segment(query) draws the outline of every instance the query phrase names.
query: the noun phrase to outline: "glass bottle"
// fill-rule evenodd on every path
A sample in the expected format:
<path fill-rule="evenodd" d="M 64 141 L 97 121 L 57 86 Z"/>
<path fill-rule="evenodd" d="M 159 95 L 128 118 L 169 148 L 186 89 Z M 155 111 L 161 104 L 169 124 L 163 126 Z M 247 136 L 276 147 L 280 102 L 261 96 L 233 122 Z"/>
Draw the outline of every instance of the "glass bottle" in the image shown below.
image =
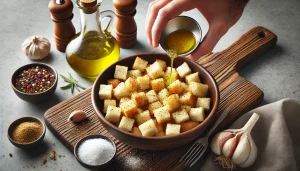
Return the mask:
<path fill-rule="evenodd" d="M 71 67 L 73 69 L 80 75 L 87 78 L 91 79 L 95 79 L 101 72 L 113 63 L 119 59 L 120 53 L 120 49 L 118 44 L 115 38 L 111 34 L 111 29 L 112 31 L 114 21 L 116 17 L 113 11 L 107 11 L 99 12 L 98 8 L 101 4 L 101 2 L 98 3 L 97 0 L 93 1 L 89 0 L 77 0 L 77 5 L 80 10 L 81 22 L 81 32 L 75 35 L 75 37 L 71 40 L 66 49 L 66 57 L 67 61 Z M 105 17 L 111 18 L 105 30 L 103 32 L 101 27 L 101 23 Z"/>

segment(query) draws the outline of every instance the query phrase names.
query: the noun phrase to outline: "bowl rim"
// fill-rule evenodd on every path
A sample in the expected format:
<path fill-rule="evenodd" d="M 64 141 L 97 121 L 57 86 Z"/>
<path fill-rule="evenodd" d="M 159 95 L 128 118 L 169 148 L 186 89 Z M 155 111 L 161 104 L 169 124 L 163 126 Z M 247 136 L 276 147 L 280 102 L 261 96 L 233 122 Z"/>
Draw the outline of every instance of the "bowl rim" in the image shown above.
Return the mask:
<path fill-rule="evenodd" d="M 199 125 L 192 129 L 188 131 L 181 133 L 177 135 L 168 136 L 156 137 L 138 136 L 129 132 L 124 131 L 118 128 L 118 127 L 106 120 L 104 116 L 97 106 L 94 98 L 95 90 L 95 86 L 99 79 L 102 74 L 106 72 L 106 70 L 117 63 L 127 60 L 129 58 L 133 58 L 138 56 L 155 54 L 156 55 L 166 55 L 166 53 L 155 53 L 151 52 L 149 53 L 141 53 L 129 56 L 122 59 L 112 64 L 101 73 L 97 78 L 94 83 L 92 87 L 92 104 L 95 111 L 96 109 L 96 113 L 101 119 L 104 122 L 108 125 L 115 131 L 132 137 L 145 139 L 148 140 L 168 140 L 178 138 L 183 138 L 188 135 L 200 128 L 202 124 L 203 123 L 209 122 L 209 120 L 213 119 L 211 113 L 215 116 L 217 116 L 217 111 L 220 98 L 220 95 L 218 85 L 215 80 L 213 76 L 211 75 L 209 71 L 208 71 L 198 63 L 192 61 L 185 57 L 178 56 L 178 58 L 183 58 L 186 60 L 188 60 L 195 65 L 199 66 L 211 79 L 213 83 L 213 86 L 216 91 L 216 98 L 215 103 L 218 105 L 214 105 L 210 112 L 203 122 L 200 123 Z M 208 128 L 204 128 L 206 132 L 206 130 Z M 97 114 L 100 113 L 101 115 Z"/>
<path fill-rule="evenodd" d="M 100 134 L 90 134 L 92 135 L 88 135 L 82 138 L 75 144 L 73 152 L 76 159 L 81 163 L 82 163 L 90 168 L 96 168 L 105 166 L 107 164 L 112 161 L 115 156 L 116 156 L 117 150 L 116 146 L 113 140 L 107 136 Z M 78 151 L 80 144 L 81 144 L 85 141 L 89 139 L 96 139 L 94 138 L 99 138 L 104 139 L 110 142 L 113 146 L 114 150 L 114 154 L 111 159 L 110 159 L 104 163 L 97 165 L 92 165 L 88 164 L 81 160 L 77 153 L 78 153 Z"/>
<path fill-rule="evenodd" d="M 23 65 L 16 69 L 11 76 L 11 86 L 14 90 L 15 91 L 21 94 L 31 96 L 39 95 L 47 92 L 54 88 L 58 81 L 58 74 L 56 70 L 51 66 L 47 64 L 39 62 L 35 62 L 31 63 L 28 64 L 24 65 Z M 48 89 L 46 91 L 37 93 L 25 93 L 19 90 L 15 87 L 14 80 L 14 76 L 16 76 L 16 74 L 20 72 L 21 69 L 25 69 L 32 65 L 37 66 L 45 66 L 49 68 L 54 72 L 55 78 L 54 84 Z"/>
<path fill-rule="evenodd" d="M 15 120 L 10 124 L 7 130 L 7 136 L 10 141 L 16 144 L 24 146 L 33 144 L 41 140 L 41 138 L 45 135 L 46 129 L 46 127 L 43 121 L 36 117 L 28 116 L 24 116 L 26 117 L 22 117 Z M 29 143 L 20 143 L 14 140 L 13 139 L 10 134 L 10 131 L 8 130 L 12 129 L 12 132 L 15 127 L 11 127 L 15 124 L 13 123 L 19 122 L 16 126 L 27 121 L 21 121 L 24 119 L 28 120 L 29 121 L 35 121 L 39 123 L 43 127 L 43 131 L 39 138 L 34 141 L 33 141 Z"/>

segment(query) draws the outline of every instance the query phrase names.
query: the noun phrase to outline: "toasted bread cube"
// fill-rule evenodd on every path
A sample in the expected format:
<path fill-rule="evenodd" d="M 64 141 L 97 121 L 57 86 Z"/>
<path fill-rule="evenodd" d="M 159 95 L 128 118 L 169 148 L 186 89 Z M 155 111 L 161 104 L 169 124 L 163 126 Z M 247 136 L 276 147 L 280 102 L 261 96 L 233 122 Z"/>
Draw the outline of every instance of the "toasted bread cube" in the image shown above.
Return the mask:
<path fill-rule="evenodd" d="M 171 113 L 175 111 L 180 108 L 181 104 L 180 106 L 179 97 L 177 94 L 174 94 L 168 97 L 166 102 L 166 106 L 169 112 L 171 112 Z"/>
<path fill-rule="evenodd" d="M 155 136 L 156 137 L 166 136 L 165 135 L 164 128 L 163 124 L 159 124 L 154 118 L 153 120 L 157 128 L 158 132 Z"/>
<path fill-rule="evenodd" d="M 201 107 L 197 108 L 191 108 L 189 115 L 191 120 L 194 121 L 198 122 L 202 122 L 203 121 L 205 117 L 204 111 L 205 110 Z"/>
<path fill-rule="evenodd" d="M 127 101 L 132 100 L 128 97 L 122 97 L 119 102 L 119 107 L 122 103 L 129 102 Z"/>
<path fill-rule="evenodd" d="M 150 79 L 155 79 L 161 77 L 163 77 L 164 73 L 164 72 L 159 63 L 158 62 L 154 62 L 153 64 L 146 68 L 147 74 L 152 78 Z"/>
<path fill-rule="evenodd" d="M 144 60 L 139 57 L 135 57 L 137 58 L 135 60 L 132 68 L 135 69 L 140 70 L 142 72 L 146 69 L 148 62 L 149 61 Z"/>
<path fill-rule="evenodd" d="M 136 115 L 135 116 L 136 122 L 137 120 L 138 125 L 140 125 L 147 121 L 151 119 L 149 110 L 147 110 L 143 112 Z"/>
<path fill-rule="evenodd" d="M 100 99 L 104 100 L 102 99 L 111 99 L 112 95 L 113 86 L 112 85 L 108 85 L 100 84 L 100 85 L 99 95 Z"/>
<path fill-rule="evenodd" d="M 195 82 L 191 82 L 189 85 L 189 87 L 191 91 L 193 94 L 194 95 L 200 97 L 206 97 L 207 95 L 208 89 L 208 85 Z"/>
<path fill-rule="evenodd" d="M 154 122 L 152 119 L 149 120 L 140 125 L 139 124 L 139 128 L 143 136 L 153 136 L 157 134 L 158 132 L 158 131 Z"/>
<path fill-rule="evenodd" d="M 137 110 L 138 113 L 143 113 L 145 111 L 143 109 L 139 108 Z"/>
<path fill-rule="evenodd" d="M 139 86 L 137 80 L 131 77 L 129 77 L 125 82 L 126 87 L 128 91 L 135 92 L 138 88 Z"/>
<path fill-rule="evenodd" d="M 167 89 L 165 88 L 163 89 L 158 93 L 158 98 L 159 96 L 160 101 L 164 101 L 165 98 L 166 100 L 169 95 L 169 93 Z"/>
<path fill-rule="evenodd" d="M 142 134 L 138 127 L 133 127 L 132 132 L 134 134 L 138 136 L 142 136 Z"/>
<path fill-rule="evenodd" d="M 124 82 L 121 82 L 115 89 L 114 87 L 113 94 L 114 92 L 114 97 L 118 100 L 119 100 L 123 97 L 128 97 L 130 96 L 130 92 L 128 91 Z"/>
<path fill-rule="evenodd" d="M 167 66 L 166 62 L 162 60 L 158 59 L 156 59 L 156 62 L 159 64 L 163 71 L 166 70 Z"/>
<path fill-rule="evenodd" d="M 111 79 L 107 81 L 108 85 L 112 85 L 114 89 L 115 88 L 116 88 L 121 81 L 118 79 Z"/>
<path fill-rule="evenodd" d="M 189 113 L 191 108 L 191 106 L 185 105 L 181 105 L 181 109 L 185 109 L 187 113 Z"/>
<path fill-rule="evenodd" d="M 127 77 L 127 75 L 128 67 L 119 65 L 116 65 L 115 73 L 114 74 L 114 78 L 123 80 L 125 81 Z"/>
<path fill-rule="evenodd" d="M 163 107 L 163 105 L 160 101 L 156 101 L 156 102 L 149 104 L 148 109 L 151 115 L 154 116 L 154 115 L 153 111 L 159 108 Z"/>
<path fill-rule="evenodd" d="M 182 110 L 172 113 L 172 117 L 177 124 L 179 124 L 183 122 L 185 122 L 189 120 L 190 120 L 188 113 L 184 110 L 186 109 L 182 109 Z"/>
<path fill-rule="evenodd" d="M 186 62 L 183 63 L 183 64 L 178 67 L 176 68 L 178 69 L 176 69 L 180 77 L 183 78 L 187 75 L 191 73 L 191 70 Z"/>
<path fill-rule="evenodd" d="M 167 107 L 165 106 L 160 108 L 159 108 L 153 111 L 155 117 L 158 123 L 164 123 L 169 121 L 171 117 L 170 113 L 169 112 Z"/>
<path fill-rule="evenodd" d="M 153 90 L 151 90 L 147 92 L 146 95 L 148 99 L 148 102 L 151 103 L 158 101 L 159 99 L 155 91 Z"/>
<path fill-rule="evenodd" d="M 166 129 L 166 134 L 167 136 L 176 135 L 180 134 L 180 131 L 181 125 L 177 124 L 167 124 Z"/>
<path fill-rule="evenodd" d="M 137 80 L 139 87 L 140 90 L 146 90 L 150 88 L 150 79 L 148 75 L 143 75 L 145 76 L 137 77 Z"/>
<path fill-rule="evenodd" d="M 212 99 L 208 98 L 198 98 L 197 100 L 196 107 L 203 107 L 205 111 L 206 110 L 210 110 L 210 100 Z"/>
<path fill-rule="evenodd" d="M 181 81 L 179 80 L 177 80 L 175 81 L 167 87 L 168 91 L 170 92 L 168 93 L 175 94 L 181 94 L 183 92 L 183 88 L 181 84 Z"/>
<path fill-rule="evenodd" d="M 134 119 L 128 118 L 124 116 L 123 116 L 120 122 L 118 127 L 122 130 L 129 132 L 132 130 L 135 120 Z"/>
<path fill-rule="evenodd" d="M 126 102 L 121 104 L 120 107 L 122 111 L 126 117 L 133 118 L 137 113 L 137 107 L 135 103 L 131 100 L 130 100 Z"/>
<path fill-rule="evenodd" d="M 184 105 L 188 105 L 192 107 L 194 107 L 196 102 L 196 98 L 191 92 L 187 92 L 185 93 L 181 96 L 180 97 L 180 103 Z"/>
<path fill-rule="evenodd" d="M 154 91 L 158 93 L 159 91 L 165 88 L 165 83 L 163 79 L 164 78 L 157 78 L 159 79 L 151 80 L 151 86 Z"/>
<path fill-rule="evenodd" d="M 116 106 L 116 100 L 110 99 L 112 100 L 108 99 L 105 99 L 104 102 L 103 112 L 106 113 L 107 113 L 107 109 L 109 105 L 114 106 Z"/>
<path fill-rule="evenodd" d="M 183 89 L 183 93 L 190 92 L 189 85 L 184 82 L 181 82 L 181 86 Z"/>
<path fill-rule="evenodd" d="M 168 102 L 167 98 L 166 100 L 165 98 L 162 102 L 163 105 L 166 106 Z"/>
<path fill-rule="evenodd" d="M 165 83 L 166 87 L 167 87 L 176 80 L 177 80 L 179 76 L 178 73 L 175 68 L 172 69 L 172 73 L 171 71 L 171 67 L 167 67 L 164 77 L 163 76 Z"/>
<path fill-rule="evenodd" d="M 185 77 L 186 83 L 189 84 L 192 82 L 196 82 L 200 83 L 200 81 L 199 77 L 198 72 L 196 72 L 191 74 L 190 74 Z"/>
<path fill-rule="evenodd" d="M 132 94 L 132 99 L 137 106 L 137 107 L 141 107 L 147 105 L 148 103 L 148 99 L 145 93 L 143 92 L 138 92 L 140 93 L 136 93 Z"/>
<path fill-rule="evenodd" d="M 140 70 L 129 70 L 127 75 L 128 79 L 129 77 L 134 78 L 136 79 L 137 77 L 142 76 L 142 74 Z"/>
<path fill-rule="evenodd" d="M 181 132 L 185 132 L 190 130 L 194 128 L 199 125 L 199 122 L 191 121 L 186 121 L 188 122 L 184 122 L 180 124 L 181 126 Z"/>
<path fill-rule="evenodd" d="M 121 109 L 118 107 L 113 106 L 109 105 L 107 109 L 107 114 L 106 112 L 105 118 L 110 122 L 116 124 L 118 124 L 120 120 L 121 114 Z"/>

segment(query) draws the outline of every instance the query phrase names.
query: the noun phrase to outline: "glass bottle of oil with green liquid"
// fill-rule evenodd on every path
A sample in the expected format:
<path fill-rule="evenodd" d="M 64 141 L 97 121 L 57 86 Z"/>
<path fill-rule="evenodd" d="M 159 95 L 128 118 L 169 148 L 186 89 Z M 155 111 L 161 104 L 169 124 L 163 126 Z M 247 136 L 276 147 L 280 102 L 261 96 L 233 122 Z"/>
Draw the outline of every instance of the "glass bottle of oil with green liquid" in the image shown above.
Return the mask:
<path fill-rule="evenodd" d="M 98 8 L 101 4 L 101 2 L 97 4 L 97 0 L 93 1 L 81 0 L 77 0 L 77 5 L 80 10 L 81 22 L 81 32 L 75 35 L 75 37 L 71 40 L 66 49 L 66 58 L 68 63 L 71 67 L 74 70 L 80 75 L 89 79 L 94 80 L 102 71 L 115 62 L 119 59 L 120 53 L 120 49 L 118 44 L 115 38 L 111 34 L 111 32 L 115 18 L 115 14 L 111 11 L 107 11 L 99 12 Z M 101 21 L 106 17 L 111 18 L 104 32 L 101 27 Z"/>

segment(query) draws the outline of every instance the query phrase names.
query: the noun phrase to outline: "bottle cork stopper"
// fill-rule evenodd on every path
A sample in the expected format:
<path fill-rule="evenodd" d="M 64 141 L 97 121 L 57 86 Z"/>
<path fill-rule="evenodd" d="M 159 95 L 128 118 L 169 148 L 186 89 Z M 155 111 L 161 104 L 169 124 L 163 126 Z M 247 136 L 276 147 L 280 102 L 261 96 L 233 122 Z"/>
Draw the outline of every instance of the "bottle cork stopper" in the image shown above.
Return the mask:
<path fill-rule="evenodd" d="M 80 0 L 80 5 L 84 8 L 86 9 L 83 9 L 84 13 L 89 14 L 93 13 L 97 11 L 97 6 L 96 8 L 97 2 L 97 0 Z"/>

